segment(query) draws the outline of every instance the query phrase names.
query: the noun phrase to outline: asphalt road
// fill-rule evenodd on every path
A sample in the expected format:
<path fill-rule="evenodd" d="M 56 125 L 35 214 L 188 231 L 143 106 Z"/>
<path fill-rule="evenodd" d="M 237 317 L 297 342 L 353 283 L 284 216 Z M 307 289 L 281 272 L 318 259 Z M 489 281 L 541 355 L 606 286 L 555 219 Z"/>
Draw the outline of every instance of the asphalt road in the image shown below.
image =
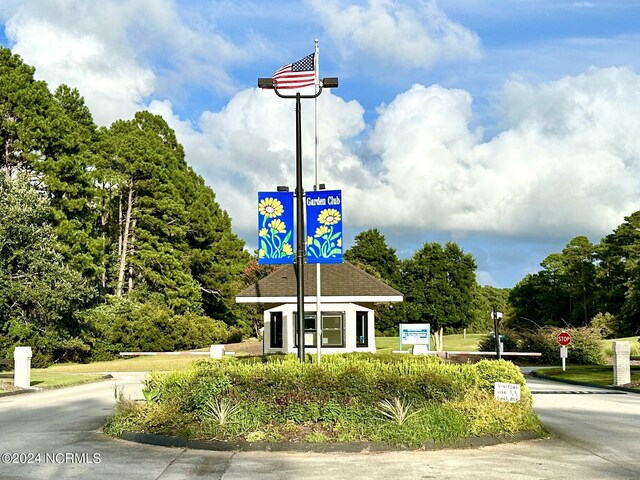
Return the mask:
<path fill-rule="evenodd" d="M 429 479 L 585 479 L 640 479 L 640 394 L 613 394 L 609 391 L 564 385 L 528 378 L 529 386 L 535 393 L 535 406 L 542 420 L 555 435 L 548 439 L 462 450 L 344 454 L 244 452 L 213 452 L 143 445 L 105 437 L 99 430 L 115 404 L 114 385 L 124 389 L 124 395 L 139 398 L 141 374 L 116 374 L 115 380 L 52 391 L 46 391 L 0 398 L 0 478 L 17 479 L 210 479 Z"/>

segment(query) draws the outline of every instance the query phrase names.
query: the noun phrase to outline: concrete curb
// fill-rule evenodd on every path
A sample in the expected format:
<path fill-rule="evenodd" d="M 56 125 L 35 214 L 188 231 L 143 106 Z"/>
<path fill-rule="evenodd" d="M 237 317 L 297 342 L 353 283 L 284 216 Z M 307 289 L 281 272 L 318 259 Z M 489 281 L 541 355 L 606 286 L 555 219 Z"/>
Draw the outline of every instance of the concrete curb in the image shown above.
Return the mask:
<path fill-rule="evenodd" d="M 640 390 L 625 387 L 613 386 L 606 386 L 598 384 L 583 382 L 579 382 L 571 380 L 564 379 L 560 379 L 556 377 L 545 375 L 536 371 L 533 371 L 529 374 L 537 378 L 562 383 L 590 387 L 618 391 L 622 391 L 630 393 L 640 394 Z"/>
<path fill-rule="evenodd" d="M 0 398 L 5 397 L 13 396 L 22 394 L 31 393 L 40 390 L 32 389 L 20 389 L 22 390 L 17 390 L 6 392 L 4 392 L 0 393 Z"/>
<path fill-rule="evenodd" d="M 197 440 L 168 436 L 124 431 L 120 437 L 121 439 L 134 442 L 159 446 L 185 448 L 192 450 L 234 451 L 251 451 L 321 453 L 366 453 L 375 452 L 433 450 L 471 448 L 539 439 L 539 435 L 534 432 L 523 432 L 507 437 L 471 437 L 448 444 L 429 443 L 418 447 L 396 446 L 380 442 L 352 442 L 294 443 L 260 442 L 226 442 L 211 440 Z"/>

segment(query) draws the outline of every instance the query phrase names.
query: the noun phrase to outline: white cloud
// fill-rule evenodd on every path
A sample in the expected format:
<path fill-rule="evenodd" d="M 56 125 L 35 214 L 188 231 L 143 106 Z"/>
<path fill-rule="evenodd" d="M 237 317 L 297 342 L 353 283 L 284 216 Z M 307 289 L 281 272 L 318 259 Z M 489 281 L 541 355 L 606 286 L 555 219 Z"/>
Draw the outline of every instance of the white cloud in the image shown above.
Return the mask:
<path fill-rule="evenodd" d="M 2 13 L 8 17 L 5 27 L 6 36 L 12 44 L 12 51 L 22 56 L 27 63 L 36 66 L 36 77 L 46 80 L 52 90 L 62 82 L 79 89 L 99 124 L 108 124 L 119 118 L 130 118 L 135 111 L 145 108 L 150 94 L 169 95 L 186 84 L 205 85 L 212 90 L 219 90 L 229 93 L 235 89 L 224 68 L 232 63 L 245 61 L 249 56 L 246 52 L 214 31 L 207 31 L 209 25 L 201 26 L 201 31 L 184 24 L 173 0 L 144 0 L 87 2 L 83 0 L 28 0 L 7 6 Z M 261 46 L 251 45 L 252 54 L 260 54 Z"/>
<path fill-rule="evenodd" d="M 597 70 L 534 87 L 518 81 L 508 81 L 503 92 L 504 132 L 484 143 L 478 132 L 470 131 L 471 97 L 464 91 L 416 85 L 383 108 L 370 140 L 371 150 L 381 157 L 384 173 L 372 191 L 357 193 L 373 200 L 352 213 L 351 222 L 443 231 L 490 231 L 508 235 L 562 236 L 580 233 L 605 233 L 621 222 L 622 218 L 640 207 L 640 102 L 640 77 L 628 69 L 609 68 Z"/>
<path fill-rule="evenodd" d="M 180 141 L 185 147 L 189 162 L 214 190 L 219 201 L 234 219 L 234 228 L 250 237 L 256 222 L 255 203 L 256 193 L 260 190 L 274 190 L 277 185 L 288 185 L 293 192 L 295 184 L 295 101 L 279 99 L 273 92 L 248 89 L 237 93 L 221 112 L 204 112 L 198 126 L 182 121 L 174 115 L 170 102 L 154 102 L 149 106 L 153 112 L 162 115 L 176 131 Z M 362 107 L 355 101 L 347 102 L 325 90 L 319 99 L 318 106 L 319 110 L 320 162 L 320 182 L 331 188 L 345 188 L 351 185 L 363 185 L 374 181 L 372 175 L 363 168 L 361 162 L 346 146 L 348 140 L 359 134 L 364 127 Z M 302 106 L 303 159 L 304 187 L 310 190 L 314 183 L 314 101 L 304 100 Z"/>
<path fill-rule="evenodd" d="M 345 102 L 327 91 L 320 98 L 321 183 L 343 189 L 345 217 L 353 229 L 376 227 L 402 232 L 489 232 L 507 236 L 566 238 L 579 234 L 605 234 L 625 217 L 640 207 L 640 122 L 636 113 L 640 108 L 640 77 L 628 69 L 609 68 L 536 86 L 514 80 L 507 82 L 502 92 L 503 132 L 484 142 L 481 133 L 468 128 L 472 118 L 472 99 L 468 91 L 416 85 L 378 109 L 379 117 L 367 141 L 368 155 L 379 158 L 375 173 L 349 147 L 363 130 L 363 110 L 357 102 Z M 277 98 L 272 92 L 248 89 L 238 93 L 221 112 L 205 112 L 196 127 L 175 117 L 169 102 L 152 102 L 151 111 L 162 114 L 176 131 L 187 152 L 189 162 L 211 184 L 221 204 L 234 218 L 234 227 L 251 243 L 255 222 L 255 192 L 281 185 L 293 186 L 295 174 L 294 102 Z M 313 186 L 313 102 L 303 102 L 303 134 L 305 187 Z"/>
<path fill-rule="evenodd" d="M 603 68 L 536 86 L 514 78 L 506 83 L 501 94 L 501 134 L 484 141 L 481 132 L 470 127 L 473 122 L 472 97 L 466 90 L 416 84 L 379 109 L 371 132 L 365 130 L 363 109 L 357 101 L 346 102 L 328 90 L 319 97 L 321 182 L 344 191 L 345 216 L 352 228 L 385 227 L 397 232 L 492 232 L 507 236 L 516 235 L 555 237 L 607 233 L 640 205 L 640 77 L 628 68 Z M 62 82 L 80 89 L 99 124 L 126 117 L 145 106 L 149 94 L 171 99 L 158 93 L 159 84 L 179 84 L 187 81 L 228 85 L 224 66 L 247 58 L 241 49 L 214 33 L 208 41 L 199 30 L 184 26 L 172 2 L 145 0 L 88 2 L 55 0 L 30 0 L 12 3 L 5 29 L 13 47 L 53 87 Z M 178 118 L 169 99 L 152 101 L 148 108 L 165 116 L 186 148 L 188 162 L 206 179 L 244 237 L 250 239 L 255 225 L 255 192 L 285 184 L 293 187 L 295 172 L 294 102 L 277 98 L 272 92 L 248 89 L 237 92 L 221 111 L 203 113 L 196 124 Z M 329 33 L 351 45 L 353 53 L 366 51 L 390 66 L 425 68 L 436 61 L 458 57 L 472 58 L 480 52 L 476 35 L 449 20 L 431 1 L 412 8 L 398 2 L 370 1 L 363 7 L 344 7 L 336 0 L 314 5 Z M 306 100 L 303 104 L 303 132 L 305 188 L 313 187 L 313 102 Z M 149 58 L 166 51 L 168 68 L 160 74 Z M 172 73 L 181 70 L 188 80 L 176 80 Z"/>
<path fill-rule="evenodd" d="M 155 77 L 152 71 L 139 65 L 133 48 L 128 44 L 126 36 L 127 13 L 124 8 L 112 2 L 90 3 L 81 1 L 43 0 L 34 0 L 22 3 L 6 23 L 6 35 L 13 44 L 12 50 L 37 67 L 36 77 L 46 80 L 53 90 L 62 82 L 79 89 L 93 113 L 97 123 L 109 123 L 119 117 L 130 117 L 139 107 L 144 98 L 154 91 Z M 96 8 L 101 12 L 96 15 Z"/>
<path fill-rule="evenodd" d="M 432 1 L 419 1 L 412 4 L 394 0 L 368 0 L 365 6 L 355 5 L 346 5 L 342 0 L 309 0 L 327 33 L 346 58 L 359 64 L 370 55 L 375 62 L 384 61 L 387 68 L 401 67 L 426 69 L 441 60 L 464 59 L 478 59 L 481 55 L 480 40 L 475 33 L 448 18 L 444 12 Z"/>

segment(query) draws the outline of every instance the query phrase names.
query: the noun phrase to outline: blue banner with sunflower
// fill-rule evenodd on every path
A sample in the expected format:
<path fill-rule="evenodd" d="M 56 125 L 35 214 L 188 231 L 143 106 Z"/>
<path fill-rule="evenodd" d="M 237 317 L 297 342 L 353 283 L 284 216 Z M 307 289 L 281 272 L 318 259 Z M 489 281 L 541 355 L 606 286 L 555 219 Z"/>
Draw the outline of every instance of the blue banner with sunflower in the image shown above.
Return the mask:
<path fill-rule="evenodd" d="M 340 190 L 321 190 L 306 193 L 307 237 L 307 244 L 306 251 L 307 263 L 342 263 L 343 259 L 342 238 L 342 199 Z"/>
<path fill-rule="evenodd" d="M 258 264 L 288 264 L 294 262 L 293 236 L 294 228 L 293 214 L 294 210 L 293 192 L 258 192 Z"/>

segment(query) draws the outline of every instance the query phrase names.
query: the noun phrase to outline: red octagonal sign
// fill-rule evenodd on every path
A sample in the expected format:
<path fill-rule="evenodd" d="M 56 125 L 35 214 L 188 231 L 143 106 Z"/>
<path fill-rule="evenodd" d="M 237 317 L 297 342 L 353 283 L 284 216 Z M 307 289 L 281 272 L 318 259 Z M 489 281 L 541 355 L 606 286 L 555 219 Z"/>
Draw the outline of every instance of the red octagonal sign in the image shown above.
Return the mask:
<path fill-rule="evenodd" d="M 562 346 L 567 346 L 571 341 L 571 337 L 569 333 L 564 331 L 557 335 L 557 339 L 558 343 Z"/>

